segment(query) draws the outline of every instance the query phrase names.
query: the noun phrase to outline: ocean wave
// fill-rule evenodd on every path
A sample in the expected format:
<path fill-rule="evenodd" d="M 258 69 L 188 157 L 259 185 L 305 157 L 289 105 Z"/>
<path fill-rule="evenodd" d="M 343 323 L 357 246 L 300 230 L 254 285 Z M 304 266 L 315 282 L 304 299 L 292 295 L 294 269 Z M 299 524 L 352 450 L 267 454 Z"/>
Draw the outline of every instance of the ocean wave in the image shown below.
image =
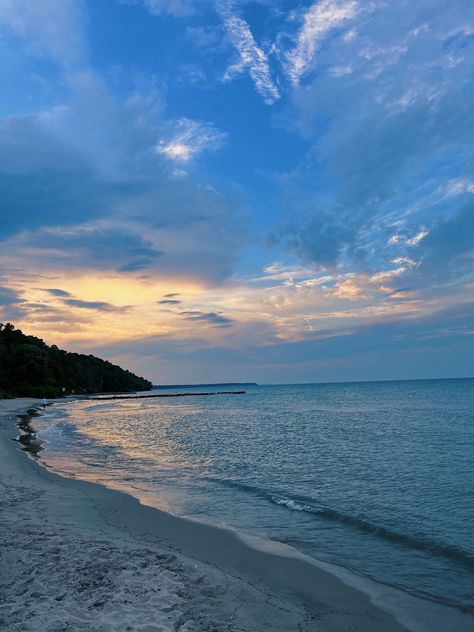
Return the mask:
<path fill-rule="evenodd" d="M 474 556 L 467 551 L 446 543 L 436 541 L 428 537 L 418 537 L 414 535 L 402 533 L 374 523 L 359 517 L 350 515 L 327 506 L 314 499 L 301 496 L 288 497 L 287 495 L 269 491 L 261 488 L 237 481 L 210 477 L 206 477 L 207 480 L 252 494 L 288 510 L 308 514 L 320 519 L 346 525 L 364 533 L 410 548 L 457 561 L 470 569 L 474 569 Z"/>
<path fill-rule="evenodd" d="M 294 511 L 309 513 L 321 518 L 348 525 L 366 533 L 416 549 L 436 555 L 445 556 L 460 562 L 470 568 L 474 570 L 474 557 L 468 552 L 445 543 L 437 542 L 429 538 L 421 538 L 411 535 L 398 532 L 357 517 L 320 505 L 306 504 L 294 499 L 270 495 L 270 499 L 273 503 Z"/>
<path fill-rule="evenodd" d="M 290 499 L 280 498 L 272 496 L 272 500 L 275 504 L 287 507 L 289 509 L 296 511 L 304 512 L 313 513 L 313 508 L 308 505 L 301 504 L 295 501 Z"/>
<path fill-rule="evenodd" d="M 71 417 L 68 411 L 64 408 L 53 406 L 49 406 L 44 410 L 40 409 L 41 415 L 41 419 L 46 422 L 56 418 L 60 418 Z"/>
<path fill-rule="evenodd" d="M 63 444 L 69 441 L 75 430 L 73 425 L 65 422 L 60 422 L 55 424 L 50 425 L 38 432 L 38 438 L 43 441 L 49 444 Z"/>

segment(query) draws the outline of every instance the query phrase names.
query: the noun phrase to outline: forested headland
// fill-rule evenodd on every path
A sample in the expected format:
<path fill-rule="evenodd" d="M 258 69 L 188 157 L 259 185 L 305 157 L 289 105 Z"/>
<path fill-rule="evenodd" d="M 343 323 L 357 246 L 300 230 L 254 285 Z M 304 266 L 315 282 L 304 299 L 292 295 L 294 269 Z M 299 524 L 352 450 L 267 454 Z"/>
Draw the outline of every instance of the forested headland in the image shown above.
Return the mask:
<path fill-rule="evenodd" d="M 24 334 L 10 323 L 4 324 L 0 323 L 0 398 L 22 396 L 51 398 L 73 393 L 79 394 L 105 392 L 126 392 L 150 390 L 152 386 L 151 382 L 98 357 L 64 351 L 53 345 L 49 346 L 42 340 L 34 336 Z"/>

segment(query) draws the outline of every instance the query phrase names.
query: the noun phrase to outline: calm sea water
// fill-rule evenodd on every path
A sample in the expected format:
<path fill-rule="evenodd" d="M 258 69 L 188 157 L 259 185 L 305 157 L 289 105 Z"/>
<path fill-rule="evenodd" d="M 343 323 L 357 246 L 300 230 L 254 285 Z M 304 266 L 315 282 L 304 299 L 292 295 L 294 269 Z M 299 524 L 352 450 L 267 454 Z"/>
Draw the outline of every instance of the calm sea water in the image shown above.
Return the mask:
<path fill-rule="evenodd" d="M 190 516 L 285 542 L 316 558 L 343 566 L 359 576 L 366 576 L 422 598 L 460 608 L 473 605 L 474 596 L 474 379 L 249 387 L 245 395 L 114 401 L 82 401 L 58 405 L 36 423 L 47 446 L 41 458 L 58 471 L 90 479 L 129 491 L 143 501 L 179 515 Z"/>

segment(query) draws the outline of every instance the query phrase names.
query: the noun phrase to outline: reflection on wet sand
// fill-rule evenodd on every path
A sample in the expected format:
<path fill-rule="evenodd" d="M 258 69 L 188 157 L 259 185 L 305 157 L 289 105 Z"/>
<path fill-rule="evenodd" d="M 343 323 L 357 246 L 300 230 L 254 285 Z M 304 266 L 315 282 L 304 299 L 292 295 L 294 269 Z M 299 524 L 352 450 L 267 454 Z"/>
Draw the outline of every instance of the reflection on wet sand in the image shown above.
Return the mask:
<path fill-rule="evenodd" d="M 17 425 L 22 433 L 16 440 L 22 445 L 21 449 L 29 453 L 36 458 L 40 458 L 39 454 L 42 450 L 45 442 L 38 439 L 37 436 L 37 431 L 32 425 L 33 418 L 38 416 L 40 412 L 35 408 L 28 409 L 26 414 L 18 416 L 18 420 Z"/>

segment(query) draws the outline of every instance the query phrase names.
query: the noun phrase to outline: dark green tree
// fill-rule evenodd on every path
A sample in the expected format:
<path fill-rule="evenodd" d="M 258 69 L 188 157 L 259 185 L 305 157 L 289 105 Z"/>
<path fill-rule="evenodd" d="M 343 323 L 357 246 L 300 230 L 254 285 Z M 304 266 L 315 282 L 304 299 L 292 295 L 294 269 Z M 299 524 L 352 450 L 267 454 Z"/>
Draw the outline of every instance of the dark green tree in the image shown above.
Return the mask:
<path fill-rule="evenodd" d="M 0 397 L 28 396 L 39 397 L 53 397 L 68 393 L 128 392 L 142 390 L 150 390 L 152 386 L 151 382 L 117 366 L 94 356 L 67 352 L 60 349 L 54 344 L 50 347 L 38 338 L 26 335 L 9 323 L 0 324 Z"/>

